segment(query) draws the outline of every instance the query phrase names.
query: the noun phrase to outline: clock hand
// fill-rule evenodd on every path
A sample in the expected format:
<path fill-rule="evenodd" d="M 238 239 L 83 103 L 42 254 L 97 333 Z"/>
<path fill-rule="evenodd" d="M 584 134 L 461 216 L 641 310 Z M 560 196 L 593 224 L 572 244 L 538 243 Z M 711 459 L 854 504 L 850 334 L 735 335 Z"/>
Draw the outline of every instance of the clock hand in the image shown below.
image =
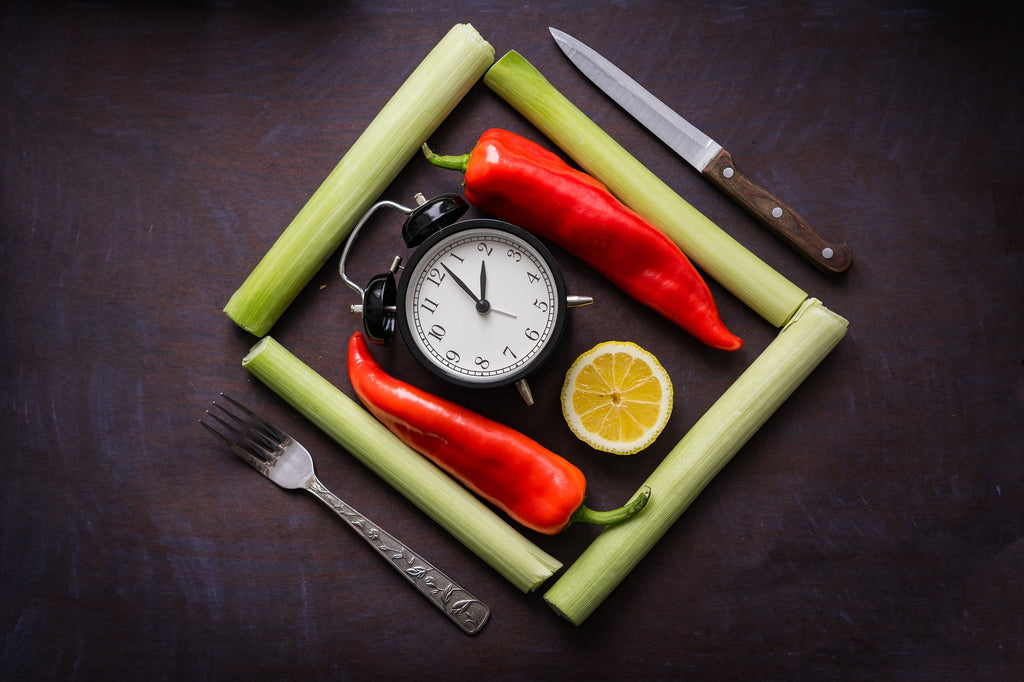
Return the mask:
<path fill-rule="evenodd" d="M 469 288 L 467 284 L 460 279 L 448 266 L 442 263 L 441 266 L 466 293 L 479 305 L 483 299 L 479 297 Z"/>
<path fill-rule="evenodd" d="M 517 315 L 510 313 L 491 307 L 490 307 L 488 311 L 505 316 L 513 319 L 517 319 Z"/>
<path fill-rule="evenodd" d="M 485 261 L 481 260 L 480 279 L 480 300 L 486 300 L 486 276 Z"/>
<path fill-rule="evenodd" d="M 479 297 L 472 291 L 464 281 L 460 278 L 446 265 L 442 263 L 441 266 L 452 278 L 476 303 L 476 310 L 482 314 L 492 312 L 516 319 L 516 315 L 493 308 L 490 304 L 483 296 Z M 485 268 L 482 262 L 481 275 L 481 287 L 483 291 L 486 284 Z"/>

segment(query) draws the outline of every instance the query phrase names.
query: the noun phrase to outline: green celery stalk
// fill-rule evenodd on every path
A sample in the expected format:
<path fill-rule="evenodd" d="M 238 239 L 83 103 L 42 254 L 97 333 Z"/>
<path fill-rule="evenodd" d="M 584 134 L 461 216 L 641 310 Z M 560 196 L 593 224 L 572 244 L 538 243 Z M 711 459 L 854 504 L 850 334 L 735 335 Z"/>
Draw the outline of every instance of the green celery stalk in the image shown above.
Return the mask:
<path fill-rule="evenodd" d="M 265 336 L 256 343 L 241 362 L 245 368 L 419 508 L 523 592 L 534 590 L 561 568 L 561 563 L 533 544 L 465 488 L 428 460 L 407 446 L 361 406 L 312 369 L 270 336 Z"/>
<path fill-rule="evenodd" d="M 518 53 L 511 51 L 495 63 L 484 76 L 484 83 L 521 113 L 587 172 L 602 182 L 623 202 L 671 237 L 695 264 L 776 327 L 781 327 L 807 298 L 807 294 L 766 264 L 688 203 L 622 147 L 550 84 L 538 70 Z"/>
<path fill-rule="evenodd" d="M 494 61 L 494 49 L 468 24 L 458 24 L 452 28 L 418 66 L 351 147 L 226 304 L 224 312 L 241 327 L 258 336 L 266 334 L 294 299 L 341 244 L 354 226 L 457 104 Z"/>
<path fill-rule="evenodd" d="M 847 321 L 826 308 L 817 299 L 808 299 L 767 348 L 701 418 L 650 475 L 643 485 L 651 489 L 651 498 L 642 513 L 604 530 L 543 596 L 545 601 L 557 612 L 577 625 L 585 620 L 643 558 L 713 478 L 828 354 L 846 333 Z"/>

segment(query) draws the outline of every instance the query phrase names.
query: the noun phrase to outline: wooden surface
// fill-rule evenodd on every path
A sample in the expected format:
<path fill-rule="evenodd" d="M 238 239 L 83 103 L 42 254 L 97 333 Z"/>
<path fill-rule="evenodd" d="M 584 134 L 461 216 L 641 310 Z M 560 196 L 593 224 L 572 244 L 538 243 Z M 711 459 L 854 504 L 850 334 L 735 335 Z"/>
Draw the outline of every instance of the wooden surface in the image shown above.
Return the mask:
<path fill-rule="evenodd" d="M 538 2 L 507 12 L 488 2 L 120 3 L 4 3 L 2 40 L 0 396 L 4 450 L 0 475 L 0 679 L 231 679 L 305 676 L 323 679 L 814 679 L 1009 680 L 1024 675 L 1024 445 L 1024 207 L 1020 14 L 997 3 L 825 2 L 627 2 Z M 501 55 L 514 48 L 533 62 L 559 89 L 699 210 L 851 323 L 847 337 L 712 483 L 611 597 L 580 627 L 562 621 L 535 594 L 522 594 L 256 381 L 239 364 L 254 340 L 220 313 L 225 301 L 402 81 L 452 24 L 471 22 Z M 723 318 L 747 343 L 736 355 L 711 351 L 624 297 L 564 252 L 558 252 L 572 293 L 593 295 L 596 305 L 573 311 L 566 344 L 533 387 L 539 404 L 527 411 L 511 391 L 468 398 L 431 381 L 400 346 L 375 353 L 395 375 L 473 404 L 574 460 L 588 476 L 591 507 L 619 505 L 777 332 L 713 282 Z M 476 638 L 458 631 L 311 496 L 283 492 L 248 469 L 200 429 L 196 418 L 220 390 L 230 392 L 277 422 L 310 448 L 323 483 L 487 601 L 493 619 Z M 557 49 L 546 27 L 561 28 L 595 47 L 732 152 L 743 171 L 798 210 L 827 238 L 848 242 L 856 259 L 849 273 L 832 280 L 801 259 L 590 86 Z M 626 459 L 590 452 L 572 437 L 557 411 L 560 378 L 577 353 L 608 339 L 636 340 L 655 353 L 672 372 L 678 399 L 670 426 L 650 450 Z M 359 324 L 333 258 L 275 327 L 272 335 L 346 392 L 345 343 Z M 505 127 L 546 143 L 529 124 L 480 84 L 430 140 L 438 153 L 465 153 L 487 127 Z M 352 277 L 366 280 L 403 252 L 397 220 L 380 219 L 353 252 Z M 400 201 L 459 189 L 459 176 L 417 160 L 409 165 L 382 198 Z M 558 537 L 529 537 L 568 565 L 598 531 L 574 526 Z"/>

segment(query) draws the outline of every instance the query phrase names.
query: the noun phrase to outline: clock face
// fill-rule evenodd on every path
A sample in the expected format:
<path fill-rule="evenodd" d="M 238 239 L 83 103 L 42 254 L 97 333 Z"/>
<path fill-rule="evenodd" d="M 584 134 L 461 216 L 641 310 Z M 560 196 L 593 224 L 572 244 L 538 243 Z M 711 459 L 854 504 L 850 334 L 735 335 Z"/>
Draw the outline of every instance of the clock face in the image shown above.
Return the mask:
<path fill-rule="evenodd" d="M 546 248 L 531 233 L 501 221 L 479 219 L 460 222 L 429 237 L 413 255 L 405 269 L 398 291 L 398 324 L 408 349 L 430 370 L 457 384 L 476 386 L 511 384 L 537 368 L 553 351 L 565 325 L 565 289 L 562 277 Z"/>

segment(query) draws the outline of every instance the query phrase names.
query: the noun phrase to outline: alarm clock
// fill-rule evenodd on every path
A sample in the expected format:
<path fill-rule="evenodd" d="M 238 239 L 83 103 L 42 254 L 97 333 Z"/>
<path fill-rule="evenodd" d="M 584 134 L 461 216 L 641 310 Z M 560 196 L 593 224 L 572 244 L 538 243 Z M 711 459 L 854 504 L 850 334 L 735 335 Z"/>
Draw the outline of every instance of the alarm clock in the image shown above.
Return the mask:
<path fill-rule="evenodd" d="M 397 327 L 406 347 L 425 369 L 453 384 L 470 388 L 487 388 L 514 384 L 528 406 L 534 402 L 526 379 L 548 360 L 562 339 L 569 308 L 592 303 L 591 297 L 567 295 L 563 275 L 550 251 L 535 235 L 513 224 L 485 217 L 458 221 L 469 207 L 458 195 L 442 195 L 429 201 L 417 194 L 418 207 L 408 208 L 390 201 L 377 202 L 356 225 L 342 253 L 338 271 L 345 283 L 362 297 L 362 304 L 351 306 L 351 311 L 362 315 L 365 334 L 374 344 L 390 345 Z M 365 289 L 354 283 L 344 272 L 348 254 L 357 233 L 375 211 L 388 206 L 407 214 L 402 231 L 406 246 L 415 249 L 405 266 L 397 256 L 388 271 L 372 278 Z M 401 280 L 396 284 L 396 276 L 401 268 Z"/>

